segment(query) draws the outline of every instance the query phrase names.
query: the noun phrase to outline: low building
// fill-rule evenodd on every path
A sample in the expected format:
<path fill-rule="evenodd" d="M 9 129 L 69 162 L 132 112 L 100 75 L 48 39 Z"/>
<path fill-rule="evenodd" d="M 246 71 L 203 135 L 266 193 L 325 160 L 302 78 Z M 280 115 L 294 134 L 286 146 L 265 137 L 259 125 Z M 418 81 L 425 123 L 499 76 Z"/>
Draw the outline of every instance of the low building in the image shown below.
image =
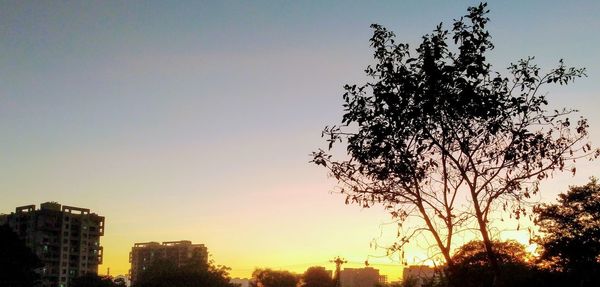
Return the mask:
<path fill-rule="evenodd" d="M 199 260 L 195 263 L 206 263 L 208 259 L 208 255 L 207 248 L 202 244 L 193 244 L 189 241 L 182 240 L 184 241 L 172 241 L 159 243 L 157 242 L 135 243 L 130 254 L 130 258 L 129 260 L 131 264 L 130 276 L 132 285 L 134 285 L 146 269 L 156 260 L 166 260 L 178 267 L 193 263 L 192 260 Z"/>
<path fill-rule="evenodd" d="M 340 283 L 342 287 L 373 287 L 377 284 L 385 284 L 387 280 L 387 277 L 379 274 L 379 270 L 371 267 L 366 267 L 364 268 L 344 268 L 340 273 Z"/>
<path fill-rule="evenodd" d="M 100 237 L 104 235 L 104 217 L 91 213 L 89 209 L 62 205 L 55 202 L 41 203 L 39 210 L 33 205 L 17 207 L 13 213 L 0 215 L 0 225 L 7 224 L 41 260 L 44 266 L 41 270 L 42 286 L 47 287 L 68 287 L 71 279 L 89 273 L 98 274 L 98 265 L 102 263 L 102 253 L 103 249 L 100 243 Z"/>

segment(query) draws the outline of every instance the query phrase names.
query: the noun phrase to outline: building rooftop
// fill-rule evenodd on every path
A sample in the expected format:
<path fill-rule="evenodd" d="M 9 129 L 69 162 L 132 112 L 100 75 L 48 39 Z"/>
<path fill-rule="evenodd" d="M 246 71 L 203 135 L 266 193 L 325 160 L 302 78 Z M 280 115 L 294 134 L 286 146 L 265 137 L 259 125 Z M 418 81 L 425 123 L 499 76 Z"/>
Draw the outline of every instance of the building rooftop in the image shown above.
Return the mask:
<path fill-rule="evenodd" d="M 36 205 L 32 204 L 33 205 L 27 205 L 16 207 L 14 213 L 18 214 L 22 214 L 32 212 L 39 210 L 45 210 L 54 211 L 61 212 L 59 211 L 65 212 L 70 214 L 81 215 L 98 215 L 90 212 L 90 209 L 86 208 L 81 208 L 72 206 L 62 205 L 57 202 L 46 202 L 41 204 L 40 203 L 40 208 L 36 210 Z"/>

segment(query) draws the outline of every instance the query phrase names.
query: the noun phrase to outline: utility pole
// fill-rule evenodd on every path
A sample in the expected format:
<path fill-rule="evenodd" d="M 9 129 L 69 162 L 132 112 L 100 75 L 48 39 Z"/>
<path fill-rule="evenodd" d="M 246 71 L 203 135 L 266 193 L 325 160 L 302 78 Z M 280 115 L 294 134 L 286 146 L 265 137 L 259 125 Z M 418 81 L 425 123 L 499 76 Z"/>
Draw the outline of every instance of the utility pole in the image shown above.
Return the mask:
<path fill-rule="evenodd" d="M 335 287 L 341 287 L 341 281 L 340 279 L 341 265 L 348 262 L 344 259 L 337 256 L 337 257 L 329 261 L 336 264 L 336 269 L 334 277 L 335 285 Z"/>

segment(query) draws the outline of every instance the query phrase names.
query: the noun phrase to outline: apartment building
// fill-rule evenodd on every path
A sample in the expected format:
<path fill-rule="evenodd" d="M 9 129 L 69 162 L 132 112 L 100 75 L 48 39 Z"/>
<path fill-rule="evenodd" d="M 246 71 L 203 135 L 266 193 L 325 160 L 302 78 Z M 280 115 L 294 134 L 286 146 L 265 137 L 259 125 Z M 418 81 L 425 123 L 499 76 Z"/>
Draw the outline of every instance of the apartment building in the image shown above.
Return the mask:
<path fill-rule="evenodd" d="M 159 243 L 157 242 L 135 243 L 130 253 L 130 258 L 131 268 L 130 273 L 132 285 L 136 283 L 136 282 L 147 268 L 156 260 L 166 260 L 178 267 L 194 263 L 192 260 L 199 260 L 195 263 L 206 263 L 208 258 L 207 248 L 202 244 L 192 244 L 191 241 L 184 240 L 180 241 L 172 241 Z"/>
<path fill-rule="evenodd" d="M 39 210 L 33 205 L 17 207 L 13 213 L 0 215 L 0 225 L 7 224 L 43 262 L 44 266 L 40 271 L 42 279 L 42 287 L 68 287 L 70 279 L 89 273 L 98 274 L 98 265 L 102 263 L 102 253 L 103 249 L 100 243 L 100 237 L 104 235 L 104 217 L 91 213 L 89 209 L 69 206 L 63 206 L 55 202 L 41 203 Z"/>

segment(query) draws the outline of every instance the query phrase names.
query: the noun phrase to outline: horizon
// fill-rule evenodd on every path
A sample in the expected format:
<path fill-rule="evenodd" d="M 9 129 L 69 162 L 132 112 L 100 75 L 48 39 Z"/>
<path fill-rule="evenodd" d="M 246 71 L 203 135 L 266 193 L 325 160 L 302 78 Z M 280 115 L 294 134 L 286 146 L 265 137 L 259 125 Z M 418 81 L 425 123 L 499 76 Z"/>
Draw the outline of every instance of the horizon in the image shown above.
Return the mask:
<path fill-rule="evenodd" d="M 357 266 L 367 261 L 391 281 L 400 279 L 402 266 L 397 254 L 387 257 L 385 248 L 372 249 L 371 243 L 382 246 L 394 243 L 395 225 L 380 205 L 369 209 L 344 204 L 344 196 L 336 193 L 336 181 L 328 177 L 325 170 L 310 163 L 310 152 L 326 145 L 320 131 L 341 118 L 343 84 L 365 82 L 364 69 L 374 61 L 368 40 L 372 35 L 371 23 L 379 23 L 396 34 L 396 40 L 414 45 L 441 22 L 447 27 L 479 1 L 379 1 L 375 3 L 349 2 L 186 2 L 175 4 L 158 2 L 85 2 L 53 3 L 26 1 L 7 1 L 0 4 L 0 31 L 4 40 L 0 44 L 0 132 L 4 136 L 0 146 L 0 187 L 3 197 L 0 214 L 13 212 L 15 207 L 52 201 L 65 205 L 86 208 L 106 218 L 106 234 L 99 240 L 104 249 L 104 261 L 98 273 L 128 274 L 128 255 L 135 242 L 186 240 L 205 245 L 215 262 L 232 268 L 231 277 L 248 278 L 255 268 L 283 269 L 295 272 L 317 265 L 332 269 L 329 260 L 339 255 Z M 489 28 L 495 48 L 488 57 L 494 68 L 504 72 L 509 63 L 532 55 L 543 70 L 551 69 L 563 58 L 567 66 L 586 67 L 587 76 L 569 85 L 547 88 L 550 109 L 557 107 L 575 108 L 589 120 L 591 145 L 600 146 L 600 96 L 600 55 L 594 49 L 600 45 L 600 38 L 590 34 L 600 27 L 600 2 L 580 1 L 576 4 L 557 1 L 508 1 L 489 3 Z M 600 177 L 599 161 L 577 163 L 577 174 L 559 173 L 542 183 L 540 202 L 555 202 L 556 195 L 575 185 L 584 185 L 592 175 Z M 527 229 L 508 219 L 498 225 L 497 238 L 528 242 Z M 406 251 L 408 264 L 431 264 L 427 243 L 416 242 Z M 459 239 L 464 243 L 475 237 L 467 234 Z"/>

